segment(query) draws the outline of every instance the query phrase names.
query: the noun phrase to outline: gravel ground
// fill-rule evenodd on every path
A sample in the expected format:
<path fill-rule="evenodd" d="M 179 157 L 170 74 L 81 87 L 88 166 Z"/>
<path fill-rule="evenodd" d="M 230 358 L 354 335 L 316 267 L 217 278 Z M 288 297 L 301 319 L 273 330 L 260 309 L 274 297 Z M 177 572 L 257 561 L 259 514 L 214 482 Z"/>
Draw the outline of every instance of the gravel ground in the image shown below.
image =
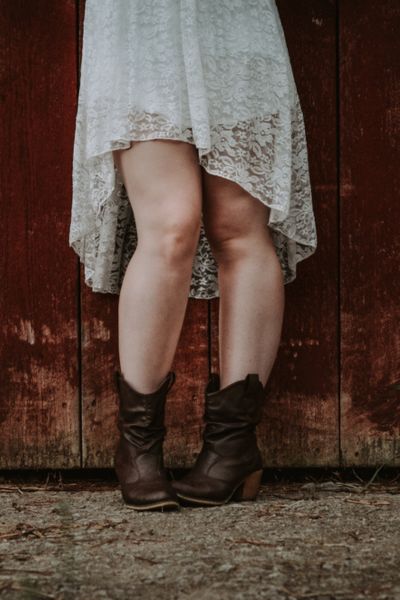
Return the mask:
<path fill-rule="evenodd" d="M 137 512 L 125 507 L 116 482 L 24 483 L 0 479 L 0 598 L 21 599 L 181 599 L 202 600 L 249 599 L 394 600 L 400 599 L 400 482 L 383 483 L 355 481 L 345 482 L 332 478 L 321 482 L 265 482 L 256 502 L 231 503 L 222 507 L 198 508 L 183 507 L 175 512 Z"/>

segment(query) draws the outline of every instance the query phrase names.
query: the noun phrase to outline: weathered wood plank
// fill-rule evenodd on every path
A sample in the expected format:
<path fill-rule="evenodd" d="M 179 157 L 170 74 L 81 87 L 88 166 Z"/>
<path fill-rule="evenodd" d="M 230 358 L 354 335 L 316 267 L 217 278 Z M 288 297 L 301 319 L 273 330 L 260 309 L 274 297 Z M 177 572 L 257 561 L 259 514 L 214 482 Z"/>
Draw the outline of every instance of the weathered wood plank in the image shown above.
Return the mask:
<path fill-rule="evenodd" d="M 305 119 L 314 207 L 316 215 L 319 247 L 316 254 L 298 265 L 297 279 L 285 287 L 286 299 L 285 316 L 280 347 L 268 384 L 268 392 L 263 420 L 259 427 L 259 438 L 265 465 L 269 467 L 338 465 L 338 459 L 338 314 L 336 293 L 338 281 L 337 256 L 337 214 L 336 115 L 336 39 L 335 28 L 336 2 L 324 0 L 279 0 L 277 4 L 285 34 Z M 215 306 L 213 314 L 212 330 L 214 341 L 217 334 Z M 214 353 L 217 345 L 213 342 Z"/>
<path fill-rule="evenodd" d="M 82 462 L 84 467 L 89 468 L 107 467 L 111 465 L 112 452 L 116 435 L 118 402 L 114 388 L 113 372 L 118 366 L 118 296 L 110 294 L 94 293 L 84 282 L 82 265 L 81 272 L 82 357 L 81 372 L 82 384 Z"/>
<path fill-rule="evenodd" d="M 340 5 L 341 101 L 341 261 L 341 345 L 342 367 L 341 396 L 341 438 L 342 460 L 344 465 L 400 465 L 400 286 L 399 269 L 400 239 L 399 234 L 400 212 L 399 192 L 400 186 L 400 13 L 398 0 L 343 0 Z"/>
<path fill-rule="evenodd" d="M 80 451 L 77 322 L 77 262 L 68 246 L 68 233 L 71 191 L 71 155 L 74 113 L 76 105 L 76 6 L 74 0 L 59 2 L 40 0 L 32 2 L 2 0 L 0 9 L 2 82 L 2 195 L 0 223 L 2 249 L 0 311 L 2 315 L 2 342 L 0 350 L 0 468 L 80 467 Z"/>

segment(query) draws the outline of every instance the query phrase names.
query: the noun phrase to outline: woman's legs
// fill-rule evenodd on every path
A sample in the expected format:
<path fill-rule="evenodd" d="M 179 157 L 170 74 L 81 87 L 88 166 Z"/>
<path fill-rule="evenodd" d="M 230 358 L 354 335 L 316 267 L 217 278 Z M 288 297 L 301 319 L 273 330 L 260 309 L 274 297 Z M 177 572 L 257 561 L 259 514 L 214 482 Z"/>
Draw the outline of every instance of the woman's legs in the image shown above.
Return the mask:
<path fill-rule="evenodd" d="M 208 173 L 202 168 L 204 199 L 204 227 L 219 268 L 220 299 L 219 304 L 219 336 L 220 384 L 221 388 L 246 377 L 247 373 L 257 373 L 265 386 L 275 360 L 280 340 L 284 309 L 284 290 L 282 269 L 275 251 L 269 229 L 266 225 L 269 208 L 246 192 L 236 183 Z"/>
<path fill-rule="evenodd" d="M 202 193 L 201 188 L 201 174 L 195 146 L 184 142 L 168 140 L 137 141 L 128 149 L 114 151 L 114 160 L 123 180 L 134 212 L 138 235 L 138 244 L 126 271 L 120 293 L 118 315 L 119 352 L 121 371 L 125 378 L 138 392 L 150 393 L 157 389 L 171 367 L 182 327 L 188 299 L 193 262 L 200 230 Z"/>

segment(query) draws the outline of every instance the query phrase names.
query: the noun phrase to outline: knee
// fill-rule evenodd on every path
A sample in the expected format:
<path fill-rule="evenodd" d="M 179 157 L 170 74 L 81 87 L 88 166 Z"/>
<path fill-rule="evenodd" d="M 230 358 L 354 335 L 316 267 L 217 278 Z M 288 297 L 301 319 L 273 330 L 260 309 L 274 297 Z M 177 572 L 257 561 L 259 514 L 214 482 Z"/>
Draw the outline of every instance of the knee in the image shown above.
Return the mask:
<path fill-rule="evenodd" d="M 229 222 L 220 220 L 214 222 L 206 227 L 206 233 L 212 252 L 219 263 L 238 259 L 251 253 L 251 241 L 252 237 L 249 228 L 246 228 L 245 223 Z"/>
<path fill-rule="evenodd" d="M 194 211 L 186 210 L 176 214 L 168 214 L 161 218 L 157 226 L 150 232 L 143 236 L 142 244 L 153 257 L 165 264 L 166 268 L 181 268 L 186 266 L 191 267 L 197 246 L 200 230 L 201 214 Z"/>
<path fill-rule="evenodd" d="M 254 203 L 256 210 L 246 211 L 225 211 L 221 214 L 207 214 L 204 221 L 205 231 L 212 251 L 218 263 L 228 263 L 253 257 L 256 252 L 275 252 L 273 239 L 268 224 L 268 208 Z"/>

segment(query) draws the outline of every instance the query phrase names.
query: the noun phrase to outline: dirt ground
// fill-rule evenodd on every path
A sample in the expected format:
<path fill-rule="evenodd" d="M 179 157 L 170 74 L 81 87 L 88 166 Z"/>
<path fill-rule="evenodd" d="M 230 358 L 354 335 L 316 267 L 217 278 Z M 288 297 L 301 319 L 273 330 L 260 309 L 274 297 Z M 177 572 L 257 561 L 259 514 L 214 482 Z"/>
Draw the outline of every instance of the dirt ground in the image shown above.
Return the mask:
<path fill-rule="evenodd" d="M 183 507 L 177 512 L 137 512 L 124 506 L 117 481 L 100 479 L 93 481 L 65 481 L 63 471 L 37 482 L 0 476 L 0 599 L 182 599 L 198 600 L 253 599 L 318 600 L 346 599 L 400 600 L 400 472 L 383 481 L 378 477 L 345 479 L 338 471 L 326 477 L 306 477 L 297 481 L 277 480 L 267 474 L 257 501 L 227 504 L 222 507 L 198 508 Z"/>

